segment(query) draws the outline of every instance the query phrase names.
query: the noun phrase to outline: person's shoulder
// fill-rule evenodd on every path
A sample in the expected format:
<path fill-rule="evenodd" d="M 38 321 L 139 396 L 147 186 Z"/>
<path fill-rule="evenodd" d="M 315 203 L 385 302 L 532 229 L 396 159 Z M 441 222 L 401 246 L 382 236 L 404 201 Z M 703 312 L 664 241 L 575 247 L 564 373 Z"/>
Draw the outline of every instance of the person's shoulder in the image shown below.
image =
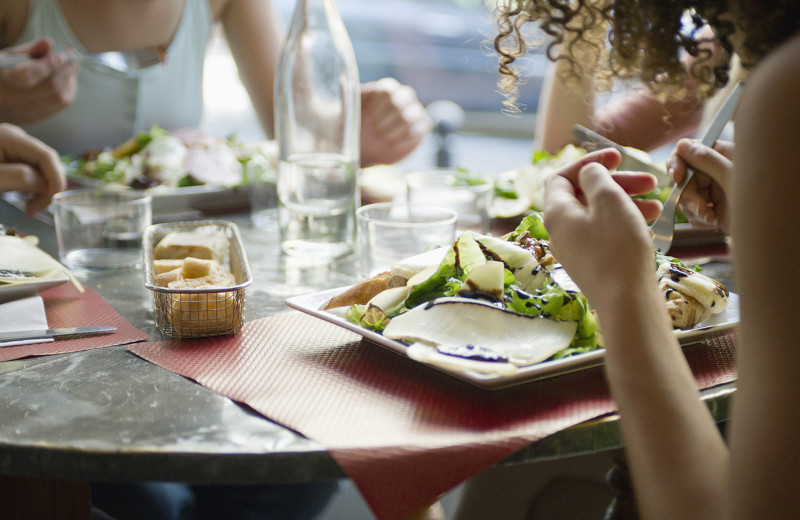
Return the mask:
<path fill-rule="evenodd" d="M 748 88 L 751 92 L 751 101 L 757 103 L 787 107 L 793 105 L 800 106 L 800 35 L 796 35 L 765 57 L 753 71 L 748 80 Z"/>
<path fill-rule="evenodd" d="M 737 133 L 748 132 L 748 139 L 754 137 L 747 131 L 767 133 L 772 136 L 776 146 L 780 140 L 789 138 L 789 133 L 795 134 L 794 130 L 800 122 L 800 35 L 792 38 L 765 57 L 752 71 L 746 81 L 746 87 L 736 115 Z M 747 129 L 738 123 L 746 121 Z"/>

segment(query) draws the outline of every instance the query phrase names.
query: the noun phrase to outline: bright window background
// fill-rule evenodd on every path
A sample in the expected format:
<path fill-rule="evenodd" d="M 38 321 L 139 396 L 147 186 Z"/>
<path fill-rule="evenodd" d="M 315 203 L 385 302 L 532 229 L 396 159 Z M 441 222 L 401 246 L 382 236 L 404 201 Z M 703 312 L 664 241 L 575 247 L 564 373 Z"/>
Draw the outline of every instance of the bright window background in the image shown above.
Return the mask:
<path fill-rule="evenodd" d="M 518 167 L 530 161 L 535 112 L 546 62 L 538 49 L 523 61 L 524 81 L 520 88 L 522 114 L 513 116 L 503 113 L 502 96 L 498 91 L 497 57 L 493 53 L 494 24 L 491 9 L 481 0 L 336 0 L 354 46 L 362 82 L 391 77 L 414 87 L 421 102 L 426 105 L 438 100 L 451 100 L 465 110 L 462 130 L 449 142 L 455 165 L 477 171 L 498 172 Z M 203 126 L 217 134 L 235 132 L 244 139 L 264 139 L 259 124 L 252 110 L 246 93 L 237 78 L 236 69 L 223 39 L 216 36 L 209 53 L 206 68 L 206 115 Z M 432 137 L 400 165 L 410 168 L 433 166 L 438 143 Z M 286 24 L 290 20 L 295 0 L 273 0 Z"/>

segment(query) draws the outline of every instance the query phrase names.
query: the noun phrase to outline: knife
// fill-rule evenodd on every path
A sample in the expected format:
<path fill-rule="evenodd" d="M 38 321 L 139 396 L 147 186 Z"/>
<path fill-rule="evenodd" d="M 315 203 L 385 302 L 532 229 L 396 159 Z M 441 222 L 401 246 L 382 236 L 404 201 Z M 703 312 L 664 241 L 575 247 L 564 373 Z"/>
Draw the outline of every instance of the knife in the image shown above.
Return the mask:
<path fill-rule="evenodd" d="M 102 327 L 81 327 L 17 331 L 0 333 L 0 342 L 16 341 L 34 339 L 49 339 L 47 338 L 62 339 L 72 337 L 81 337 L 100 334 L 107 334 L 116 331 L 116 327 L 110 326 Z"/>
<path fill-rule="evenodd" d="M 665 169 L 658 165 L 642 158 L 631 152 L 629 148 L 621 145 L 581 125 L 575 125 L 573 128 L 573 136 L 580 141 L 583 147 L 590 151 L 608 148 L 614 148 L 620 152 L 622 159 L 618 169 L 629 171 L 639 171 L 651 173 L 657 177 L 659 186 L 670 185 L 672 182 Z"/>

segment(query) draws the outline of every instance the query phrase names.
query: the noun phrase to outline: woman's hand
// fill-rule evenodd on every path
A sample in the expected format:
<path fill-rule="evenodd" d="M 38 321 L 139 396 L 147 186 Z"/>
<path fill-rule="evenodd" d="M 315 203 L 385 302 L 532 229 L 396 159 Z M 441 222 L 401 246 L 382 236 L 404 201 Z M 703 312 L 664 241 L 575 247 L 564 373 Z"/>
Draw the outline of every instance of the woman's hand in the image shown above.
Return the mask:
<path fill-rule="evenodd" d="M 614 297 L 631 284 L 653 282 L 654 260 L 650 234 L 645 222 L 657 217 L 661 209 L 660 201 L 631 199 L 630 195 L 647 193 L 656 188 L 656 177 L 646 173 L 622 172 L 608 173 L 620 163 L 620 153 L 612 149 L 605 149 L 587 154 L 549 178 L 546 184 L 544 211 L 545 225 L 550 235 L 552 252 L 593 304 L 599 307 L 605 299 L 612 306 Z"/>
<path fill-rule="evenodd" d="M 17 124 L 26 124 L 44 119 L 58 112 L 73 102 L 77 92 L 77 75 L 78 65 L 76 61 L 68 59 L 66 54 L 53 51 L 52 41 L 48 38 L 41 38 L 24 44 L 3 49 L 0 54 L 29 56 L 30 60 L 12 67 L 0 68 L 0 121 Z"/>
<path fill-rule="evenodd" d="M 697 171 L 680 198 L 679 208 L 694 226 L 718 226 L 726 232 L 729 227 L 729 208 L 726 195 L 730 184 L 733 168 L 733 143 L 719 140 L 712 149 L 696 141 L 688 139 L 681 139 L 667 162 L 667 167 L 674 181 L 678 184 L 683 178 L 689 166 Z"/>
<path fill-rule="evenodd" d="M 424 107 L 419 101 L 413 88 L 402 84 L 391 78 L 385 78 L 361 85 L 361 167 L 367 167 L 379 164 L 394 164 L 409 155 L 431 131 L 432 122 Z"/>
<path fill-rule="evenodd" d="M 18 191 L 32 195 L 26 204 L 26 211 L 30 217 L 47 206 L 54 194 L 66 189 L 66 179 L 61 161 L 56 151 L 29 135 L 19 128 L 9 124 L 0 124 L 0 192 Z"/>

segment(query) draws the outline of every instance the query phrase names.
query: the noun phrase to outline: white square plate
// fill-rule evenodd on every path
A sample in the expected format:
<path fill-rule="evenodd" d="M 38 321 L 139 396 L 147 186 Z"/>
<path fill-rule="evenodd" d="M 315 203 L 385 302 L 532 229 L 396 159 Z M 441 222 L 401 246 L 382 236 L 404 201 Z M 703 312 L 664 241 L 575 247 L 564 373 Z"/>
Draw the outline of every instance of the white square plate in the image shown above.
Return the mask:
<path fill-rule="evenodd" d="M 47 279 L 36 279 L 26 282 L 19 282 L 7 284 L 0 282 L 0 303 L 34 295 L 41 291 L 51 288 L 69 281 L 69 279 L 63 272 L 56 277 Z"/>
<path fill-rule="evenodd" d="M 471 371 L 459 371 L 432 365 L 428 366 L 468 382 L 487 389 L 499 389 L 514 385 L 555 376 L 604 364 L 604 348 L 556 360 L 542 362 L 522 368 L 513 375 L 488 374 Z M 345 291 L 348 287 L 344 287 L 290 298 L 286 302 L 287 306 L 350 330 L 375 343 L 406 356 L 407 346 L 400 342 L 389 339 L 378 333 L 361 327 L 336 314 L 321 309 L 332 297 Z M 738 294 L 730 293 L 728 307 L 722 312 L 713 316 L 692 329 L 675 331 L 682 346 L 700 342 L 704 339 L 725 333 L 735 328 L 739 321 Z"/>

